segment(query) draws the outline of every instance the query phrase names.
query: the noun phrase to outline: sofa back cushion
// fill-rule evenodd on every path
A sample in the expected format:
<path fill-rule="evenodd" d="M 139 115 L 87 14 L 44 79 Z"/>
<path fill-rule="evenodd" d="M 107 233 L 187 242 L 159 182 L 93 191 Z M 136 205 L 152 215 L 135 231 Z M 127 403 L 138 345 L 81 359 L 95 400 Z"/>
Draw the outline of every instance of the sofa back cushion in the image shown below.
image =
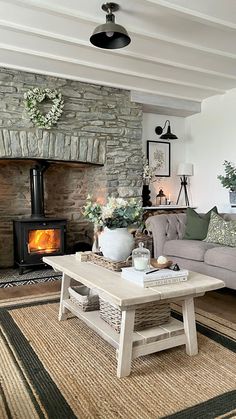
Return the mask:
<path fill-rule="evenodd" d="M 163 254 L 163 247 L 165 242 L 169 240 L 178 239 L 182 239 L 185 229 L 186 219 L 186 215 L 184 212 L 179 214 L 166 214 L 150 216 L 146 221 L 146 226 L 148 231 L 152 232 L 154 248 L 154 257 L 157 257 Z"/>
<path fill-rule="evenodd" d="M 207 236 L 204 241 L 213 243 L 217 243 L 226 246 L 236 247 L 236 220 L 231 220 L 227 221 L 224 219 L 219 215 L 215 213 L 212 213 L 211 215 Z"/>
<path fill-rule="evenodd" d="M 213 247 L 218 246 L 213 243 L 207 243 L 203 241 L 191 240 L 170 240 L 166 241 L 163 249 L 163 254 L 170 257 L 177 257 L 181 258 L 194 260 L 203 262 L 204 258 L 205 252 Z"/>
<path fill-rule="evenodd" d="M 213 212 L 217 213 L 217 207 L 215 206 L 209 211 L 205 214 L 198 214 L 195 210 L 191 208 L 187 208 L 187 217 L 185 233 L 183 239 L 190 240 L 202 240 L 206 238 L 208 230 L 208 226 L 210 221 L 211 213 Z"/>

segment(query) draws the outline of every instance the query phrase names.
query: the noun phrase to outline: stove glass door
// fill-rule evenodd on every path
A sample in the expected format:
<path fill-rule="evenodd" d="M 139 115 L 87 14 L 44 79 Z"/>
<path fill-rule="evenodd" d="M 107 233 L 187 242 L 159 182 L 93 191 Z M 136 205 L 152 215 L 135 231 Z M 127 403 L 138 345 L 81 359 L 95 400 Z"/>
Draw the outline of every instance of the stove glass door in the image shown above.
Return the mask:
<path fill-rule="evenodd" d="M 30 229 L 28 232 L 28 243 L 27 245 L 29 254 L 35 254 L 56 253 L 60 251 L 61 247 L 61 229 L 57 228 L 52 228 L 48 229 Z"/>

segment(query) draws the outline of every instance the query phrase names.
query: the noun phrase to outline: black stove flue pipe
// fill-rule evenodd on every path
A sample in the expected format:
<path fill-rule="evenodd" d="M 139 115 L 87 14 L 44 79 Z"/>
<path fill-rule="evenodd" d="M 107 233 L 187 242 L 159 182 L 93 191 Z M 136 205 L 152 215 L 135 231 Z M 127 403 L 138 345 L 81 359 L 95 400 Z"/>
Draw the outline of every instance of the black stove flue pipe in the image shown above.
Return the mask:
<path fill-rule="evenodd" d="M 31 200 L 31 214 L 32 218 L 43 218 L 45 217 L 44 208 L 44 184 L 43 175 L 46 169 L 48 168 L 49 164 L 46 162 L 37 164 L 35 167 L 30 169 L 30 178 Z"/>

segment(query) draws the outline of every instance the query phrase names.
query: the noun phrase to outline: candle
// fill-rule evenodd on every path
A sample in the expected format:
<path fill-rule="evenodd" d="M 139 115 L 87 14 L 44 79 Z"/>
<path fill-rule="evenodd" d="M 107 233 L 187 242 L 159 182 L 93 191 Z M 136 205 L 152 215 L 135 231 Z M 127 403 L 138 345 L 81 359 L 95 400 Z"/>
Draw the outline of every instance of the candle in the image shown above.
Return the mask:
<path fill-rule="evenodd" d="M 142 271 L 147 270 L 148 266 L 148 258 L 144 257 L 135 257 L 134 260 L 134 267 L 137 271 L 138 270 Z"/>
<path fill-rule="evenodd" d="M 167 201 L 167 205 L 170 205 L 171 201 L 171 194 L 169 194 L 168 197 Z"/>

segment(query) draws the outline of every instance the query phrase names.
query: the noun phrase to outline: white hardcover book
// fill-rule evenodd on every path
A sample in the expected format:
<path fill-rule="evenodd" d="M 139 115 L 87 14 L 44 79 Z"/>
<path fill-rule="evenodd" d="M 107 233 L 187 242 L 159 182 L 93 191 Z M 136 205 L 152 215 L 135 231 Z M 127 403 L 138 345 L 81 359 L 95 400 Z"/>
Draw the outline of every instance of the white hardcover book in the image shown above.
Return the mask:
<path fill-rule="evenodd" d="M 165 269 L 160 270 L 156 271 L 153 268 L 153 273 L 152 270 L 148 271 L 149 273 L 142 271 L 138 271 L 133 268 L 135 267 L 130 267 L 128 268 L 123 268 L 122 271 L 121 275 L 124 279 L 128 279 L 143 283 L 148 283 L 152 281 L 157 281 L 163 279 L 168 279 L 182 277 L 187 277 L 188 275 L 188 270 L 183 270 L 176 271 Z"/>
<path fill-rule="evenodd" d="M 187 276 L 181 276 L 183 277 L 170 278 L 160 279 L 155 281 L 155 280 L 150 281 L 146 282 L 137 281 L 133 279 L 127 278 L 126 279 L 131 282 L 135 284 L 144 288 L 160 286 L 165 285 L 173 284 L 181 282 L 187 281 Z"/>
<path fill-rule="evenodd" d="M 144 282 L 143 285 L 144 288 L 150 287 L 154 287 L 163 285 L 176 284 L 174 283 L 184 282 L 188 280 L 188 277 L 186 276 L 182 276 L 180 277 L 172 278 L 168 278 L 155 281 L 154 280 L 149 282 Z"/>

